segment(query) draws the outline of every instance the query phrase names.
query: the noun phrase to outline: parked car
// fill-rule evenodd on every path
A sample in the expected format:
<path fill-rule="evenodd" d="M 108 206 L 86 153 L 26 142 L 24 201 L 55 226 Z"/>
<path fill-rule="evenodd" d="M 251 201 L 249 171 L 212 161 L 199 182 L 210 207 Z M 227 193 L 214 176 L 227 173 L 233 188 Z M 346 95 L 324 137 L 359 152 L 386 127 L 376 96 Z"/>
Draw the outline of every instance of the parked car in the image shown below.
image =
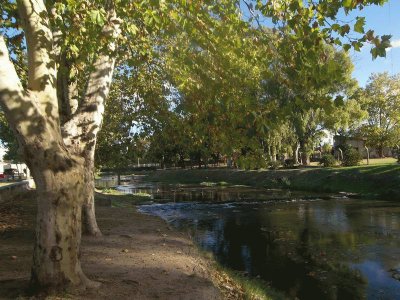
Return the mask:
<path fill-rule="evenodd" d="M 5 169 L 4 171 L 4 175 L 7 180 L 12 179 L 12 180 L 16 179 L 20 179 L 22 174 L 21 175 L 17 169 L 12 169 L 12 168 L 10 169 Z"/>

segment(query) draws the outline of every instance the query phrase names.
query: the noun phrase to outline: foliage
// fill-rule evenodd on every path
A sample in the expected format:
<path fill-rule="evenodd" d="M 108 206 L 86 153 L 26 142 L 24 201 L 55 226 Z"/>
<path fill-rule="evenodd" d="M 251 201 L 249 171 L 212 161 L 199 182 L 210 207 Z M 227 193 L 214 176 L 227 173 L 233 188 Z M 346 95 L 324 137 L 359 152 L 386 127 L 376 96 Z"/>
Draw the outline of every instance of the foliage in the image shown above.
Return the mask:
<path fill-rule="evenodd" d="M 395 75 L 391 76 L 387 73 L 381 73 L 379 74 L 373 74 L 370 78 L 363 94 L 363 98 L 360 102 L 361 106 L 368 114 L 366 118 L 366 123 L 361 125 L 357 129 L 358 134 L 367 138 L 367 145 L 371 147 L 375 147 L 382 158 L 384 148 L 387 147 L 391 148 L 397 146 L 400 140 L 400 75 Z"/>
<path fill-rule="evenodd" d="M 275 161 L 271 161 L 268 163 L 268 167 L 273 170 L 275 170 L 280 169 L 278 168 L 282 165 L 281 161 L 277 160 Z"/>
<path fill-rule="evenodd" d="M 347 147 L 347 148 L 343 153 L 343 158 L 342 165 L 345 166 L 355 166 L 359 165 L 362 159 L 362 157 L 360 153 L 355 149 L 351 147 Z"/>
<path fill-rule="evenodd" d="M 249 153 L 245 155 L 240 156 L 238 159 L 237 164 L 239 168 L 247 170 L 255 170 L 264 168 L 268 167 L 265 159 L 260 152 L 255 152 L 257 153 Z"/>
<path fill-rule="evenodd" d="M 6 150 L 3 160 L 8 161 L 17 162 L 21 162 L 22 160 L 19 154 L 18 153 L 18 143 L 16 139 L 14 134 L 9 126 L 8 122 L 5 118 L 4 113 L 0 111 L 0 142 L 1 146 L 5 148 Z"/>
<path fill-rule="evenodd" d="M 331 167 L 335 166 L 337 162 L 334 156 L 330 154 L 324 154 L 321 159 L 319 164 L 325 167 Z"/>
<path fill-rule="evenodd" d="M 322 153 L 326 154 L 330 154 L 331 153 L 333 148 L 332 145 L 329 144 L 329 143 L 325 143 L 323 144 L 321 149 Z"/>
<path fill-rule="evenodd" d="M 358 16 L 353 20 L 346 20 L 342 18 L 354 10 L 362 10 L 364 7 L 372 5 L 382 5 L 388 0 L 366 0 L 360 1 L 344 0 L 333 0 L 329 1 L 321 0 L 316 1 L 282 0 L 263 1 L 257 0 L 256 9 L 260 11 L 264 16 L 271 17 L 273 22 L 285 33 L 289 32 L 293 32 L 296 37 L 302 41 L 296 46 L 304 51 L 303 56 L 313 55 L 313 50 L 324 42 L 343 47 L 346 51 L 352 48 L 357 51 L 361 51 L 362 46 L 367 43 L 372 44 L 371 53 L 373 58 L 386 55 L 385 49 L 390 47 L 390 35 L 377 36 L 374 31 L 365 29 L 366 17 Z"/>

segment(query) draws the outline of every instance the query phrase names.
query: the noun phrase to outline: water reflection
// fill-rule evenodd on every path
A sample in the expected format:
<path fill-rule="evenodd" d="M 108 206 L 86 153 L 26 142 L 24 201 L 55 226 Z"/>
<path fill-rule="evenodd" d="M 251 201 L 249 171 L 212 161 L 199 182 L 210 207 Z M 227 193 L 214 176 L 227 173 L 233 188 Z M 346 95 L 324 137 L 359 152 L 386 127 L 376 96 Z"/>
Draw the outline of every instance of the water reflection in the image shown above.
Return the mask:
<path fill-rule="evenodd" d="M 284 291 L 292 298 L 309 299 L 400 299 L 400 282 L 391 277 L 390 269 L 400 267 L 400 207 L 397 203 L 339 199 L 311 201 L 300 200 L 300 195 L 292 196 L 288 198 L 261 191 L 250 190 L 231 191 L 225 188 L 223 201 L 234 201 L 235 194 L 243 201 L 218 204 L 200 202 L 190 203 L 173 203 L 142 206 L 142 211 L 160 216 L 180 228 L 191 230 L 195 239 L 200 246 L 214 253 L 222 264 L 252 276 L 257 276 L 269 282 L 275 287 Z M 283 201 L 271 201 L 271 198 L 279 198 Z M 194 193 L 202 193 L 198 190 Z"/>

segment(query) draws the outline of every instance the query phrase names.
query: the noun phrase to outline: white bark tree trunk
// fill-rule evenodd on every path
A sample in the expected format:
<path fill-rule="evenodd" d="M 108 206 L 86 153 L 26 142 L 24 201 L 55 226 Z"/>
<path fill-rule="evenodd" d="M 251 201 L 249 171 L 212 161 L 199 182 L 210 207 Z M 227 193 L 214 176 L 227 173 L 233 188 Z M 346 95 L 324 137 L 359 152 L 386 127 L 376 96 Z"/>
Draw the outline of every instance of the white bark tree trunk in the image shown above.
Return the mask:
<path fill-rule="evenodd" d="M 50 292 L 64 289 L 69 286 L 75 287 L 94 287 L 98 284 L 89 280 L 82 271 L 79 259 L 81 232 L 81 208 L 84 200 L 83 195 L 84 180 L 83 175 L 81 158 L 71 158 L 66 153 L 63 158 L 69 162 L 67 171 L 61 165 L 62 171 L 56 169 L 61 167 L 54 165 L 54 161 L 45 160 L 41 162 L 43 170 L 35 169 L 34 176 L 37 190 L 38 206 L 36 237 L 33 258 L 32 276 L 31 280 L 34 287 L 41 289 L 46 288 Z M 49 165 L 55 168 L 52 170 L 48 169 Z"/>
<path fill-rule="evenodd" d="M 26 38 L 28 53 L 28 79 L 27 90 L 23 88 L 10 58 L 4 38 L 0 34 L 0 104 L 10 125 L 16 136 L 26 162 L 32 173 L 37 187 L 38 201 L 37 223 L 31 282 L 39 289 L 52 290 L 63 289 L 68 286 L 93 287 L 97 285 L 86 278 L 82 271 L 79 260 L 82 206 L 92 220 L 92 232 L 99 235 L 99 231 L 94 217 L 93 188 L 93 160 L 97 134 L 101 124 L 105 101 L 110 87 L 115 60 L 110 54 L 99 54 L 93 66 L 93 70 L 90 76 L 86 96 L 70 120 L 61 127 L 60 113 L 57 94 L 57 72 L 56 47 L 50 27 L 46 7 L 43 0 L 18 0 L 18 5 Z M 107 34 L 118 34 L 119 20 L 115 18 L 115 13 L 111 13 L 109 20 L 104 29 Z"/>

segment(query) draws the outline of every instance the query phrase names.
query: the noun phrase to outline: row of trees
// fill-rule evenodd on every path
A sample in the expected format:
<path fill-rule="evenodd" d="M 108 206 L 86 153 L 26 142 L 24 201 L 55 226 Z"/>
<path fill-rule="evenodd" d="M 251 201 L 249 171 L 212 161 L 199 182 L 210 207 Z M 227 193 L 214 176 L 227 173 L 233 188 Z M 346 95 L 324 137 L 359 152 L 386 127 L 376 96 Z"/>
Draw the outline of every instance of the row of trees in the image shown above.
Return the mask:
<path fill-rule="evenodd" d="M 376 148 L 382 156 L 385 147 L 394 148 L 400 143 L 399 119 L 400 115 L 400 75 L 391 76 L 386 73 L 372 75 L 366 87 L 361 89 L 351 75 L 353 66 L 347 54 L 328 45 L 319 49 L 306 65 L 303 60 L 297 65 L 293 54 L 288 51 L 278 51 L 281 55 L 272 54 L 267 56 L 270 42 L 274 41 L 274 47 L 293 47 L 292 40 L 278 36 L 271 31 L 260 36 L 258 31 L 252 30 L 244 34 L 249 44 L 246 53 L 240 52 L 240 58 L 235 53 L 238 48 L 231 44 L 223 51 L 225 58 L 217 58 L 197 46 L 187 47 L 186 52 L 167 53 L 151 67 L 159 71 L 147 74 L 153 83 L 151 92 L 142 90 L 146 87 L 122 75 L 118 77 L 116 87 L 119 93 L 112 93 L 105 119 L 111 117 L 114 121 L 108 120 L 100 136 L 98 167 L 120 168 L 136 162 L 139 157 L 144 161 L 184 167 L 188 164 L 201 166 L 224 160 L 244 168 L 259 168 L 276 165 L 278 160 L 291 161 L 290 164 L 309 164 L 311 154 L 322 145 L 327 132 L 344 136 L 367 138 L 367 146 Z M 136 102 L 124 106 L 121 102 L 126 101 L 126 94 L 133 95 Z M 177 39 L 170 42 L 184 44 L 183 40 Z M 221 49 L 226 41 L 216 45 Z M 178 68 L 187 64 L 187 69 Z M 121 118 L 117 118 L 117 107 Z M 213 69 L 217 62 L 218 69 Z"/>

